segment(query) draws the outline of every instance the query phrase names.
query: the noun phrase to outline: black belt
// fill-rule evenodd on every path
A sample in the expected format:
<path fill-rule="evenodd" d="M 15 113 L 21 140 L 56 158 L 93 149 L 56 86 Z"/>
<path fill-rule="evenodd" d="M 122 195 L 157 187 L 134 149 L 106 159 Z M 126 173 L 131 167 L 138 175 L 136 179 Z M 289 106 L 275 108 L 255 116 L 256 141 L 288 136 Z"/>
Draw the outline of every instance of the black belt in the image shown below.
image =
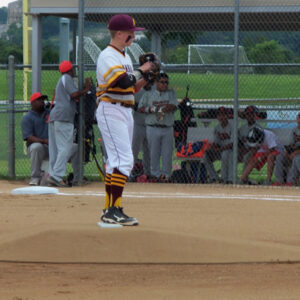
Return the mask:
<path fill-rule="evenodd" d="M 123 102 L 108 102 L 114 105 L 118 103 L 120 103 L 121 106 L 128 108 L 133 108 L 134 106 L 134 104 L 127 104 Z"/>
<path fill-rule="evenodd" d="M 149 125 L 147 126 L 154 127 L 162 128 L 166 128 L 169 126 L 163 125 Z"/>

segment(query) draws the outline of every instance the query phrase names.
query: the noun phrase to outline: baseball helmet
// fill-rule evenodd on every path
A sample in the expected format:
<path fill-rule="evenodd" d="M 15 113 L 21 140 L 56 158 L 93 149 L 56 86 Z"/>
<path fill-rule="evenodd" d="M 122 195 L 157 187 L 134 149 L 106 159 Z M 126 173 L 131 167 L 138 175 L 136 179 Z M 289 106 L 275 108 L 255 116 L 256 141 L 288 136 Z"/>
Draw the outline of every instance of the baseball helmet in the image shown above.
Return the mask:
<path fill-rule="evenodd" d="M 249 132 L 247 136 L 247 143 L 249 147 L 256 147 L 260 145 L 263 142 L 264 138 L 264 131 L 262 128 L 258 127 L 253 127 Z"/>
<path fill-rule="evenodd" d="M 61 73 L 65 73 L 71 70 L 73 67 L 72 63 L 69 61 L 65 61 L 61 62 L 59 66 L 59 70 Z"/>

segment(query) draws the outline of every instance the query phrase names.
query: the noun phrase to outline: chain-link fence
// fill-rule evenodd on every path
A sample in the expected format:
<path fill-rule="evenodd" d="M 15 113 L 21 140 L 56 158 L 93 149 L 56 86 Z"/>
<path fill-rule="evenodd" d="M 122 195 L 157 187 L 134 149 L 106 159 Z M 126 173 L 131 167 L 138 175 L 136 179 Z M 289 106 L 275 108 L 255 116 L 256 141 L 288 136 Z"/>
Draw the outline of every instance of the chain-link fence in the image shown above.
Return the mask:
<path fill-rule="evenodd" d="M 300 94 L 300 35 L 298 23 L 299 9 L 294 3 L 278 5 L 278 1 L 268 0 L 254 4 L 247 1 L 210 1 L 206 3 L 199 1 L 189 1 L 186 6 L 178 6 L 176 1 L 147 3 L 143 1 L 124 1 L 117 4 L 113 1 L 85 0 L 84 12 L 85 20 L 83 37 L 77 37 L 77 46 L 83 40 L 83 53 L 76 52 L 76 63 L 80 54 L 83 58 L 84 77 L 90 76 L 96 85 L 96 64 L 98 56 L 110 42 L 111 38 L 107 26 L 109 19 L 116 14 L 123 13 L 131 15 L 135 20 L 137 26 L 146 27 L 145 31 L 136 32 L 134 42 L 126 50 L 136 69 L 139 65 L 139 55 L 151 51 L 159 56 L 164 71 L 168 74 L 168 78 L 163 78 L 152 88 L 156 89 L 168 82 L 168 87 L 175 91 L 179 106 L 174 113 L 173 145 L 152 150 L 161 153 L 165 160 L 172 159 L 172 169 L 164 167 L 169 164 L 162 160 L 156 167 L 149 159 L 151 148 L 141 141 L 148 141 L 145 135 L 135 136 L 133 147 L 135 158 L 135 166 L 130 177 L 130 181 L 161 181 L 202 183 L 213 182 L 229 183 L 234 182 L 276 184 L 297 184 L 298 174 L 298 148 L 300 132 L 297 128 Z M 42 73 L 42 91 L 51 97 L 59 76 L 56 65 L 52 71 L 49 66 Z M 24 154 L 23 140 L 18 137 L 17 153 L 23 153 L 22 162 L 16 162 L 17 176 L 29 175 L 29 165 Z M 16 99 L 23 100 L 24 78 L 24 70 L 16 70 Z M 92 162 L 85 165 L 85 176 L 97 175 L 96 163 Z M 97 141 L 99 134 L 97 126 L 93 124 L 97 149 L 97 156 L 102 164 L 100 145 Z M 235 40 L 234 17 L 239 10 L 239 24 L 238 41 Z M 151 116 L 146 113 L 143 117 L 145 129 Z M 157 131 L 163 131 L 164 121 L 157 122 Z M 237 178 L 233 178 L 235 159 L 237 163 Z M 234 61 L 237 57 L 239 66 L 235 74 Z M 161 168 L 159 176 L 150 170 Z M 134 118 L 142 118 L 138 112 L 134 112 Z M 0 172 L 5 176 L 5 169 L 0 168 Z M 30 71 L 27 82 L 30 86 Z M 148 105 L 147 101 L 143 102 L 141 98 L 142 105 Z M 238 105 L 234 100 L 238 94 Z M 234 132 L 239 136 L 234 140 Z M 238 145 L 234 152 L 233 144 Z M 235 80 L 238 74 L 238 86 Z M 237 115 L 237 124 L 233 119 Z M 155 115 L 160 110 L 153 110 Z"/>
<path fill-rule="evenodd" d="M 1 91 L 0 114 L 0 121 L 3 129 L 1 136 L 2 145 L 0 149 L 0 177 L 15 176 L 19 179 L 29 178 L 31 167 L 26 145 L 25 141 L 23 141 L 21 123 L 23 117 L 31 108 L 29 100 L 31 93 L 27 94 L 26 91 L 31 91 L 31 66 L 18 65 L 14 65 L 14 80 L 15 84 L 13 104 L 13 111 L 11 108 L 9 98 L 9 88 L 12 83 L 9 79 L 8 65 L 2 65 L 0 70 L 1 74 L 1 83 L 4 87 Z M 85 146 L 86 150 L 86 155 L 84 159 L 84 166 L 85 176 L 91 179 L 99 178 L 98 170 L 94 160 L 93 154 L 99 154 L 98 160 L 100 165 L 103 165 L 99 139 L 100 139 L 98 127 L 93 123 L 91 126 L 93 130 L 92 140 L 87 141 Z M 42 65 L 42 94 L 49 96 L 45 103 L 46 107 L 50 107 L 51 103 L 54 99 L 54 93 L 56 85 L 61 75 L 58 70 L 58 65 Z M 67 171 L 67 175 L 73 172 L 71 165 L 68 164 Z M 10 141 L 12 128 L 13 126 L 14 141 Z M 12 125 L 10 121 L 11 113 L 14 118 Z M 11 159 L 14 161 L 13 166 L 9 164 Z M 14 147 L 14 153 L 11 152 L 11 147 Z"/>

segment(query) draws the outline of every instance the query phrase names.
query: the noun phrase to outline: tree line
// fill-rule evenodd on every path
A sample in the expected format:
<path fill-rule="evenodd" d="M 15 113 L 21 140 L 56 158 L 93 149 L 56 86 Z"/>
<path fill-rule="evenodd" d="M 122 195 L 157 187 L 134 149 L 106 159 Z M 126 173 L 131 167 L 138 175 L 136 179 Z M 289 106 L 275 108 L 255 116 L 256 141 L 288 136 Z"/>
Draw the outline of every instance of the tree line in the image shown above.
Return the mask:
<path fill-rule="evenodd" d="M 300 32 L 240 32 L 240 44 L 243 45 L 247 56 L 250 63 L 300 63 Z M 162 56 L 161 60 L 165 63 L 182 63 L 186 64 L 188 60 L 188 44 L 226 44 L 234 44 L 234 36 L 233 32 L 169 32 L 161 34 L 162 44 Z M 42 63 L 59 63 L 59 18 L 52 16 L 42 18 Z M 0 36 L 0 64 L 6 64 L 8 60 L 8 55 L 14 55 L 16 63 L 23 63 L 23 30 L 22 26 L 15 23 L 10 25 L 7 31 Z M 144 51 L 150 51 L 150 33 L 146 33 L 145 37 L 137 41 Z M 90 22 L 86 22 L 85 27 L 87 37 L 89 30 L 94 32 L 98 29 L 103 28 L 103 24 L 99 24 Z M 0 10 L 0 23 L 5 24 L 7 19 L 7 8 L 3 6 Z M 101 41 L 96 41 L 102 50 L 109 41 L 109 36 Z M 70 36 L 76 25 L 74 22 L 70 22 Z M 265 73 L 267 68 L 259 68 L 258 73 Z"/>

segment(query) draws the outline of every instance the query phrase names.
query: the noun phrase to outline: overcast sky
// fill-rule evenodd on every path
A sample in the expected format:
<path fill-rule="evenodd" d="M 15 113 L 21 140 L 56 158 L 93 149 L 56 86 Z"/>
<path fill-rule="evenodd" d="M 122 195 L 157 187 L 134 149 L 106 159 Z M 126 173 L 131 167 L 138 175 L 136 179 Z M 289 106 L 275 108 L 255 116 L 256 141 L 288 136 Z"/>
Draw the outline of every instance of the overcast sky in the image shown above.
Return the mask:
<path fill-rule="evenodd" d="M 7 4 L 16 0 L 0 0 L 0 7 L 7 6 L 9 5 Z"/>

